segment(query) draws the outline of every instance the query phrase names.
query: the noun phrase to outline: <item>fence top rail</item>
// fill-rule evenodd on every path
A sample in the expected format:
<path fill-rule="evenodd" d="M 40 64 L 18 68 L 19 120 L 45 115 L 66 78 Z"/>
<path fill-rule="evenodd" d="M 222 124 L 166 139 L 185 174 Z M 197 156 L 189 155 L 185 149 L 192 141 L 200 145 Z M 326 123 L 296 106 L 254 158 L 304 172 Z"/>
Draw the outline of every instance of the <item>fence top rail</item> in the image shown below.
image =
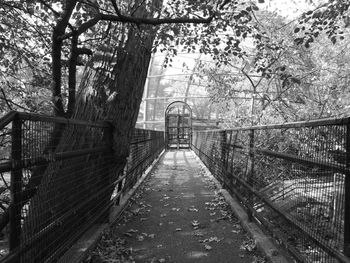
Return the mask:
<path fill-rule="evenodd" d="M 37 121 L 42 121 L 56 123 L 69 124 L 84 125 L 94 127 L 106 128 L 110 127 L 110 124 L 106 121 L 93 122 L 89 121 L 78 120 L 74 119 L 70 119 L 62 117 L 50 116 L 40 114 L 32 113 L 21 112 L 17 112 L 18 115 L 20 119 L 24 120 Z"/>
<path fill-rule="evenodd" d="M 279 124 L 264 125 L 256 126 L 249 126 L 241 127 L 226 129 L 219 129 L 201 130 L 195 131 L 198 132 L 211 132 L 216 131 L 214 132 L 227 131 L 235 131 L 256 130 L 278 129 L 298 128 L 307 127 L 325 126 L 340 125 L 338 126 L 346 125 L 350 124 L 350 117 L 347 117 L 343 118 L 333 118 L 321 119 L 306 121 L 294 122 Z"/>
<path fill-rule="evenodd" d="M 110 125 L 108 121 L 91 122 L 87 121 L 72 119 L 70 119 L 62 117 L 51 116 L 40 114 L 23 112 L 11 111 L 5 115 L 1 118 L 0 119 L 0 130 L 2 129 L 11 122 L 17 117 L 22 120 L 39 121 L 43 121 L 55 123 L 69 124 L 84 125 L 95 127 L 107 128 L 111 126 Z"/>
<path fill-rule="evenodd" d="M 5 115 L 1 118 L 0 119 L 0 130 L 4 128 L 6 126 L 11 122 L 12 122 L 17 114 L 17 112 L 15 111 L 11 111 Z"/>

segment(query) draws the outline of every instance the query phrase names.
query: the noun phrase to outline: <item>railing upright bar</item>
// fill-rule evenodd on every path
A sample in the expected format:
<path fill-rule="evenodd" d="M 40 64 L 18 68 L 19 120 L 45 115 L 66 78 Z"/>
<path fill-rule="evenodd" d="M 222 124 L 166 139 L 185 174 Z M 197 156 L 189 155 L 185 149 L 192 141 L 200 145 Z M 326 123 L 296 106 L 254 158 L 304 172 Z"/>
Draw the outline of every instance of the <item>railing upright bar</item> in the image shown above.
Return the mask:
<path fill-rule="evenodd" d="M 252 187 L 253 187 L 252 182 L 253 182 L 254 172 L 254 157 L 255 157 L 254 153 L 255 137 L 255 133 L 254 129 L 251 129 L 249 135 L 249 152 L 248 163 L 247 180 L 248 184 Z M 253 219 L 253 215 L 251 211 L 252 210 L 247 209 L 247 213 L 249 221 L 252 221 Z M 253 198 L 253 194 L 251 193 L 249 193 L 249 200 L 252 200 Z"/>
<path fill-rule="evenodd" d="M 227 143 L 226 142 L 226 131 L 221 131 L 220 133 L 219 131 L 220 137 L 220 152 L 221 150 L 220 156 L 221 154 L 220 159 L 222 163 L 220 166 L 221 170 L 222 177 L 225 178 L 226 168 L 225 170 L 226 164 L 226 157 L 227 153 L 226 148 Z M 229 187 L 227 186 L 225 185 L 225 187 Z"/>
<path fill-rule="evenodd" d="M 346 165 L 348 169 L 347 170 L 345 174 L 345 178 L 344 187 L 345 195 L 344 214 L 344 253 L 346 256 L 350 256 L 350 174 L 349 170 L 350 166 L 350 124 L 347 124 L 346 129 Z"/>
<path fill-rule="evenodd" d="M 21 221 L 21 207 L 20 203 L 21 201 L 22 179 L 22 170 L 20 166 L 22 154 L 22 121 L 17 114 L 13 120 L 12 125 L 12 147 L 11 152 L 12 162 L 11 179 L 10 187 L 11 197 L 11 201 L 9 213 L 10 221 L 9 249 L 12 251 L 20 245 Z"/>

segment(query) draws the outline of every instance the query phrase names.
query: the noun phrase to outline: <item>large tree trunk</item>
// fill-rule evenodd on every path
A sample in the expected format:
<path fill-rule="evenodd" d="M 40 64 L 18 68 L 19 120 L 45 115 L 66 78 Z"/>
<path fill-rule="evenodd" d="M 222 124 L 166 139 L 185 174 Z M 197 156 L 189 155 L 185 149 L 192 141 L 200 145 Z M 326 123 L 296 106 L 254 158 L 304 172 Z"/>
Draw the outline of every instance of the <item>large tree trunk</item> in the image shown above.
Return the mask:
<path fill-rule="evenodd" d="M 50 233 L 40 238 L 21 260 L 23 262 L 37 262 L 52 255 L 53 251 L 60 253 L 56 248 L 72 234 L 82 228 L 85 222 L 90 222 L 93 217 L 106 209 L 114 189 L 112 182 L 116 180 L 124 166 L 129 152 L 129 146 L 132 129 L 135 125 L 141 101 L 151 55 L 151 49 L 156 33 L 155 28 L 147 27 L 138 28 L 127 24 L 119 24 L 114 29 L 115 35 L 111 37 L 110 42 L 101 46 L 102 51 L 93 56 L 88 65 L 80 85 L 73 117 L 81 120 L 96 121 L 107 120 L 111 122 L 113 127 L 113 156 L 106 154 L 93 155 L 76 158 L 72 161 L 61 161 L 48 166 L 36 194 L 32 199 L 23 225 L 23 241 L 28 239 L 70 209 L 75 209 L 74 205 L 96 193 L 99 193 L 94 200 L 68 217 L 63 219 Z M 78 149 L 83 145 L 101 145 L 109 136 L 100 130 L 85 129 L 73 127 L 74 128 L 66 128 L 56 151 L 64 151 Z M 150 16 L 150 11 L 140 7 L 137 16 L 141 14 Z M 159 1 L 155 0 L 154 8 Z"/>

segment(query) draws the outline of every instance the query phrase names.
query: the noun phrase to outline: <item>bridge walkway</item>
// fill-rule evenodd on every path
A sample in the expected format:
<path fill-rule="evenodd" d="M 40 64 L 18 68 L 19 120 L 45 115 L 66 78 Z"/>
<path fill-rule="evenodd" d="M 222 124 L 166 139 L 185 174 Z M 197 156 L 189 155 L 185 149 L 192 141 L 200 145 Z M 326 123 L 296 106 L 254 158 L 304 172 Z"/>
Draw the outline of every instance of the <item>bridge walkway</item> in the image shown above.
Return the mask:
<path fill-rule="evenodd" d="M 204 170 L 201 163 L 192 151 L 185 150 L 181 151 L 169 151 L 164 154 L 161 160 L 136 193 L 131 204 L 122 215 L 118 223 L 110 228 L 104 234 L 101 240 L 86 262 L 92 263 L 100 262 L 150 262 L 264 262 L 255 249 L 253 242 L 243 230 L 237 218 L 233 215 L 223 197 L 216 191 L 216 187 L 211 178 Z"/>

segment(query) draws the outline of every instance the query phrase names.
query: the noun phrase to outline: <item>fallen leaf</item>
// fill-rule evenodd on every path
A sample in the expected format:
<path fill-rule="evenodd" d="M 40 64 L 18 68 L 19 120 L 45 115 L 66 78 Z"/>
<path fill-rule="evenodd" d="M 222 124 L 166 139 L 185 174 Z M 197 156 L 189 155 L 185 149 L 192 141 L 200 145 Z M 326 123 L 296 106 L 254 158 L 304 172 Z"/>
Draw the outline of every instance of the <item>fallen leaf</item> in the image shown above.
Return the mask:
<path fill-rule="evenodd" d="M 204 245 L 205 249 L 209 251 L 210 250 L 212 250 L 212 247 L 209 245 L 206 244 Z"/>
<path fill-rule="evenodd" d="M 182 228 L 176 228 L 175 231 L 182 231 Z"/>
<path fill-rule="evenodd" d="M 139 241 L 143 241 L 144 240 L 144 236 L 142 235 L 137 235 L 136 239 Z"/>
<path fill-rule="evenodd" d="M 191 207 L 187 209 L 189 210 L 187 211 L 194 212 L 198 212 L 199 210 L 197 208 Z"/>
<path fill-rule="evenodd" d="M 201 236 L 200 237 L 204 236 L 204 234 L 200 232 L 197 232 L 193 235 L 197 236 Z"/>
<path fill-rule="evenodd" d="M 198 227 L 200 225 L 199 221 L 195 220 L 194 220 L 192 221 L 191 222 L 193 227 Z"/>
<path fill-rule="evenodd" d="M 224 240 L 222 239 L 224 238 L 220 239 L 219 238 L 215 236 L 216 237 L 211 237 L 209 238 L 209 242 L 215 242 L 213 241 L 217 242 L 221 242 L 219 241 Z"/>

